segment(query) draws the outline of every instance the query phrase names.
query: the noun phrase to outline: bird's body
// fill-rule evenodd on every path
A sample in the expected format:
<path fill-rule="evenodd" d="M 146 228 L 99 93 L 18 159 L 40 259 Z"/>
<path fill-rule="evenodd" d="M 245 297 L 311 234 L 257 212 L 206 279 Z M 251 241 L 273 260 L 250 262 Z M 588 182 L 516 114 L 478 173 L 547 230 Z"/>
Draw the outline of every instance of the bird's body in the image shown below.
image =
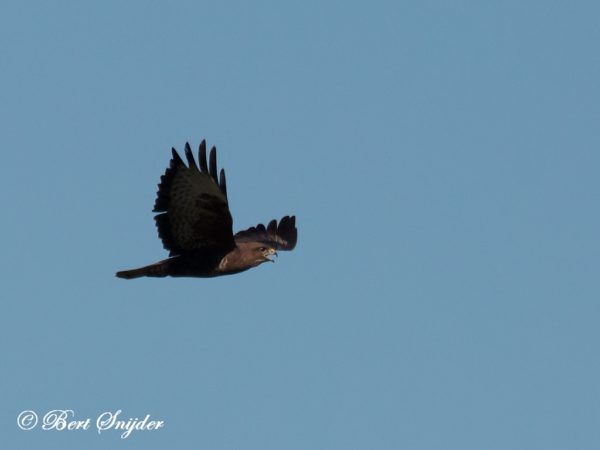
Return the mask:
<path fill-rule="evenodd" d="M 233 220 L 229 211 L 224 169 L 217 178 L 216 147 L 211 148 L 209 165 L 206 158 L 206 144 L 203 140 L 199 149 L 199 168 L 188 145 L 185 148 L 187 167 L 174 148 L 170 165 L 161 179 L 154 208 L 156 225 L 164 247 L 170 251 L 170 258 L 144 267 L 117 272 L 117 277 L 128 279 L 142 277 L 213 277 L 239 273 L 271 260 L 268 256 L 275 255 L 277 250 L 291 250 L 296 246 L 297 234 L 294 216 L 285 216 L 279 222 L 272 220 L 267 227 L 261 224 L 233 234 L 232 229 Z"/>
<path fill-rule="evenodd" d="M 247 244 L 240 244 L 242 248 L 236 247 L 221 258 L 216 257 L 200 253 L 191 252 L 187 254 L 175 256 L 141 268 L 117 272 L 118 277 L 127 279 L 136 278 L 143 276 L 154 277 L 163 277 L 167 276 L 180 277 L 199 277 L 206 278 L 239 273 L 259 265 L 264 261 L 249 257 L 252 253 L 243 249 Z"/>

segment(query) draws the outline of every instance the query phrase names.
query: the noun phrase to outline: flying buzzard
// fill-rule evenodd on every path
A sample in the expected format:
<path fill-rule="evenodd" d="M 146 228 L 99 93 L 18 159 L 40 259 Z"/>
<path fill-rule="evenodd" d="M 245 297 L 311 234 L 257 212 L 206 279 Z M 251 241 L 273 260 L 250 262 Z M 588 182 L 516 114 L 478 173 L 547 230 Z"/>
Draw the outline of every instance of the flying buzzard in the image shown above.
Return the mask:
<path fill-rule="evenodd" d="M 216 157 L 216 148 L 212 146 L 208 165 L 206 155 L 206 143 L 203 139 L 199 147 L 199 168 L 187 142 L 185 147 L 186 165 L 173 147 L 170 165 L 161 178 L 153 211 L 159 213 L 154 217 L 159 235 L 165 249 L 169 251 L 169 258 L 141 268 L 116 272 L 117 277 L 128 279 L 145 276 L 152 277 L 212 277 L 238 273 L 272 260 L 268 257 L 277 254 L 277 250 L 293 250 L 297 241 L 297 230 L 295 224 L 295 216 L 285 216 L 278 222 L 272 219 L 266 227 L 262 224 L 240 231 L 234 235 L 232 229 L 232 217 L 229 210 L 225 174 L 222 168 L 218 177 Z"/>

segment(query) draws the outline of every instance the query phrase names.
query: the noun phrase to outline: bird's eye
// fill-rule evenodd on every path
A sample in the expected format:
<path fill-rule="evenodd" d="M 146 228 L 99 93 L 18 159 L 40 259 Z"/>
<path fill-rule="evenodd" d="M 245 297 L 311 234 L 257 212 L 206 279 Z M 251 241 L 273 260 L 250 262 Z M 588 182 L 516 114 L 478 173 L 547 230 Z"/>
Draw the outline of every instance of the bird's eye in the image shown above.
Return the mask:
<path fill-rule="evenodd" d="M 261 247 L 260 246 L 259 251 L 264 252 L 266 251 L 266 248 L 265 247 Z"/>

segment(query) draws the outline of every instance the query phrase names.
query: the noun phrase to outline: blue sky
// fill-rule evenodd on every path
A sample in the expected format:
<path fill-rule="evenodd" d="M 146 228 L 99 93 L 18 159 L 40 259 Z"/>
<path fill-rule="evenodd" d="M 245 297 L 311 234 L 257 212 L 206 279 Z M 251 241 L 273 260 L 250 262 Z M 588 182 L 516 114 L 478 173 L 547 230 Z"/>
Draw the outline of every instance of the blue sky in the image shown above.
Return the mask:
<path fill-rule="evenodd" d="M 598 307 L 600 116 L 600 6 L 595 2 L 231 2 L 7 2 L 0 5 L 0 118 L 2 125 L 3 168 L 0 186 L 4 205 L 2 275 L 0 430 L 6 448 L 257 449 L 588 449 L 600 447 L 600 381 Z M 204 138 L 219 149 L 219 164 L 227 169 L 229 197 L 236 230 L 296 213 L 299 231 L 298 247 L 274 263 L 230 278 L 116 280 L 113 272 L 165 258 L 151 215 L 157 183 L 169 160 L 171 146 L 196 145 Z M 122 441 L 117 432 L 19 430 L 15 418 L 24 409 L 42 414 L 53 409 L 73 409 L 78 420 L 121 409 L 126 417 L 151 416 L 167 423 L 163 430 L 139 432 Z"/>

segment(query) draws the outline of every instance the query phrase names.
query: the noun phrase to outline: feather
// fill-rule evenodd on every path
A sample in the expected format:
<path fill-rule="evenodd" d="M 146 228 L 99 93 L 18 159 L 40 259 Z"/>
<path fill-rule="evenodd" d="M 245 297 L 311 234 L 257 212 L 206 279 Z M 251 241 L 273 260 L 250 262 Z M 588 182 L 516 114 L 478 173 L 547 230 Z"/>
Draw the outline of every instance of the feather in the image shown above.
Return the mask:
<path fill-rule="evenodd" d="M 194 159 L 194 157 L 191 149 L 189 143 L 186 142 L 185 147 L 185 153 L 188 163 L 188 168 L 198 170 L 198 168 Z"/>
<path fill-rule="evenodd" d="M 227 190 L 226 183 L 225 170 L 223 169 L 221 169 L 220 174 L 220 178 L 219 185 L 221 189 L 221 190 L 227 199 Z"/>
<path fill-rule="evenodd" d="M 203 173 L 208 173 L 207 163 L 206 152 L 206 142 L 207 141 L 203 140 L 200 145 L 199 148 L 199 160 L 200 168 Z"/>
<path fill-rule="evenodd" d="M 217 184 L 218 184 L 217 168 L 216 147 L 214 145 L 211 149 L 210 154 L 210 159 L 209 163 L 210 167 L 210 175 Z"/>

